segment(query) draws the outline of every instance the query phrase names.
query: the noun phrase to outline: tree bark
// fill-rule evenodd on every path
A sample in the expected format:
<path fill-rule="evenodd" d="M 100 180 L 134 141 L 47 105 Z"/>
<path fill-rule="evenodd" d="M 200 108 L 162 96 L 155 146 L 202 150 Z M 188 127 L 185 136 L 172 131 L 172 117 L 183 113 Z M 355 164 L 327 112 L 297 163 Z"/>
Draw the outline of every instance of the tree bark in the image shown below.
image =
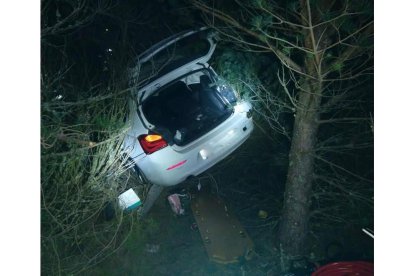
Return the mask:
<path fill-rule="evenodd" d="M 292 259 L 299 258 L 303 256 L 307 253 L 305 248 L 309 225 L 312 185 L 314 170 L 314 150 L 317 139 L 318 129 L 319 111 L 321 103 L 323 84 L 321 71 L 323 64 L 317 50 L 316 42 L 320 37 L 315 35 L 315 31 L 312 26 L 312 15 L 309 2 L 306 0 L 301 1 L 303 25 L 308 24 L 310 28 L 304 31 L 304 44 L 307 49 L 312 49 L 315 54 L 306 56 L 304 62 L 304 71 L 308 77 L 303 76 L 299 82 L 299 98 L 295 117 L 291 147 L 289 155 L 289 164 L 285 190 L 283 208 L 276 239 L 280 255 L 280 262 L 282 270 L 288 270 Z"/>
<path fill-rule="evenodd" d="M 289 165 L 284 197 L 284 201 L 282 215 L 277 234 L 277 246 L 280 252 L 282 269 L 286 271 L 289 267 L 290 260 L 305 255 L 304 248 L 308 231 L 308 225 L 311 200 L 312 179 L 313 175 L 314 163 L 313 153 L 316 141 L 318 127 L 317 124 L 318 113 L 316 108 L 320 103 L 320 96 L 302 91 L 299 102 L 301 104 L 308 102 L 313 108 L 300 108 L 296 114 L 294 125 L 293 136 L 289 157 Z"/>

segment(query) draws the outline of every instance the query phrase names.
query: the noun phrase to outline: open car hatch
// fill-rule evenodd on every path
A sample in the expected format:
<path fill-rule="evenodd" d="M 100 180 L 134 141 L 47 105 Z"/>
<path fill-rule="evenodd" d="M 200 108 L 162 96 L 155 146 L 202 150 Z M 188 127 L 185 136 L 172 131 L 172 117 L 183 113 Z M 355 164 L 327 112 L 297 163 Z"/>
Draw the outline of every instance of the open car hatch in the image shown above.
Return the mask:
<path fill-rule="evenodd" d="M 138 88 L 136 95 L 140 105 L 144 99 L 159 88 L 180 75 L 196 67 L 200 67 L 200 64 L 206 64 L 212 55 L 215 49 L 217 36 L 212 30 L 205 27 L 198 29 L 179 33 L 161 41 L 150 48 L 138 56 L 136 66 L 131 71 L 131 78 L 134 86 Z"/>

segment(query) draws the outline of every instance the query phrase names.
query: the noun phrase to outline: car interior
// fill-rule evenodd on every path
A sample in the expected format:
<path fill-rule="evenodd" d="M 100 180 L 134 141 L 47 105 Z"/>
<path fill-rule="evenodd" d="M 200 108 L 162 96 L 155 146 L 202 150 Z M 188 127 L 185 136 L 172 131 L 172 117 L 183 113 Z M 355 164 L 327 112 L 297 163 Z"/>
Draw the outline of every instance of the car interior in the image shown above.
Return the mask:
<path fill-rule="evenodd" d="M 155 126 L 155 131 L 162 135 L 166 139 L 169 144 L 176 144 L 182 147 L 200 137 L 215 127 L 229 117 L 233 111 L 233 108 L 219 92 L 209 76 L 203 73 L 199 78 L 199 82 L 187 84 L 182 80 L 176 81 L 155 93 L 143 102 L 143 112 L 147 120 Z"/>

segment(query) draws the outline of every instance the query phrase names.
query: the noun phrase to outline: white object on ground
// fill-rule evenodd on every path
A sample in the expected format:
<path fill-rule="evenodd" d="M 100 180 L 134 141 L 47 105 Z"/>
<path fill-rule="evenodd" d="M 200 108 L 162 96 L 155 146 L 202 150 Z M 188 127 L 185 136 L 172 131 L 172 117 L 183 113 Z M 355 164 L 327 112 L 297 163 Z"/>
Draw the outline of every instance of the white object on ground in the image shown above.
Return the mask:
<path fill-rule="evenodd" d="M 140 206 L 142 202 L 141 201 L 137 194 L 134 192 L 132 188 L 131 188 L 120 195 L 118 197 L 119 202 L 119 206 L 124 210 L 131 210 L 136 208 Z"/>

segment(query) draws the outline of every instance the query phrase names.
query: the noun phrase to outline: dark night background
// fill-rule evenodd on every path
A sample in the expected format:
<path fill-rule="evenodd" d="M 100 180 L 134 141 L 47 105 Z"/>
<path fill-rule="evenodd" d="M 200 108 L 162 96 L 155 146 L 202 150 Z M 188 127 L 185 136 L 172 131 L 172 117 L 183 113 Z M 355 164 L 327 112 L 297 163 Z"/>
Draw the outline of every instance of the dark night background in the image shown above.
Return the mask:
<path fill-rule="evenodd" d="M 76 149 L 76 145 L 59 141 L 58 134 L 63 129 L 86 134 L 75 139 L 106 140 L 106 129 L 116 129 L 122 125 L 123 113 L 113 120 L 111 110 L 112 98 L 105 99 L 92 107 L 87 100 L 116 94 L 117 103 L 123 100 L 116 92 L 128 88 L 126 69 L 133 66 L 137 55 L 159 41 L 175 33 L 204 25 L 202 14 L 187 1 L 172 0 L 103 2 L 87 1 L 77 16 L 88 19 L 83 22 L 75 18 L 57 29 L 50 28 L 73 11 L 80 1 L 41 1 L 41 62 L 42 86 L 41 96 L 42 134 L 42 186 L 60 196 L 61 192 L 45 177 L 60 162 L 71 165 L 69 159 L 61 160 L 59 155 Z M 110 254 L 106 253 L 83 266 L 84 259 L 74 256 L 83 254 L 88 257 L 93 255 L 93 246 L 82 242 L 73 250 L 70 238 L 51 241 L 52 226 L 48 224 L 51 219 L 42 207 L 42 271 L 46 276 L 58 273 L 55 253 L 60 256 L 62 274 L 79 273 L 85 275 L 278 275 L 276 254 L 272 244 L 283 204 L 284 186 L 286 179 L 290 141 L 286 136 L 273 132 L 257 112 L 255 118 L 256 127 L 252 137 L 233 154 L 199 177 L 199 181 L 216 185 L 220 195 L 231 205 L 255 243 L 256 255 L 251 261 L 225 266 L 210 264 L 198 233 L 190 229 L 193 219 L 190 213 L 183 217 L 174 217 L 165 201 L 166 194 L 162 195 L 147 219 L 142 225 L 124 225 Z M 298 268 L 292 267 L 293 275 L 309 275 L 314 266 L 334 261 L 373 260 L 374 254 L 373 239 L 362 232 L 362 228 L 374 229 L 373 198 L 374 174 L 373 131 L 367 121 L 353 124 L 326 124 L 319 129 L 319 137 L 321 156 L 332 163 L 315 162 L 315 174 L 340 179 L 334 186 L 320 184 L 313 187 L 312 208 L 308 256 L 298 261 Z M 273 73 L 281 68 L 268 53 L 244 52 L 229 41 L 221 41 L 218 46 L 210 63 L 218 73 L 231 81 L 256 76 L 275 92 L 282 89 Z M 353 109 L 333 110 L 327 117 L 374 117 L 373 75 L 364 81 L 352 103 Z M 283 111 L 279 119 L 289 134 L 292 130 L 294 115 Z M 77 229 L 78 240 L 91 238 L 78 231 L 98 231 L 99 226 L 91 230 L 90 225 Z M 148 245 L 159 245 L 159 251 L 154 253 L 147 250 Z M 269 215 L 263 219 L 258 217 L 258 210 L 265 210 Z M 92 166 L 86 154 L 81 166 Z M 81 183 L 89 177 L 81 174 L 77 179 Z M 352 174 L 335 167 L 331 164 L 339 164 Z M 61 103 L 83 103 L 79 105 L 66 105 Z M 327 145 L 333 150 L 323 151 Z M 191 181 L 180 186 L 193 185 Z M 64 207 L 56 205 L 56 210 Z M 76 267 L 77 261 L 82 268 Z M 245 97 L 252 97 L 246 92 Z"/>

